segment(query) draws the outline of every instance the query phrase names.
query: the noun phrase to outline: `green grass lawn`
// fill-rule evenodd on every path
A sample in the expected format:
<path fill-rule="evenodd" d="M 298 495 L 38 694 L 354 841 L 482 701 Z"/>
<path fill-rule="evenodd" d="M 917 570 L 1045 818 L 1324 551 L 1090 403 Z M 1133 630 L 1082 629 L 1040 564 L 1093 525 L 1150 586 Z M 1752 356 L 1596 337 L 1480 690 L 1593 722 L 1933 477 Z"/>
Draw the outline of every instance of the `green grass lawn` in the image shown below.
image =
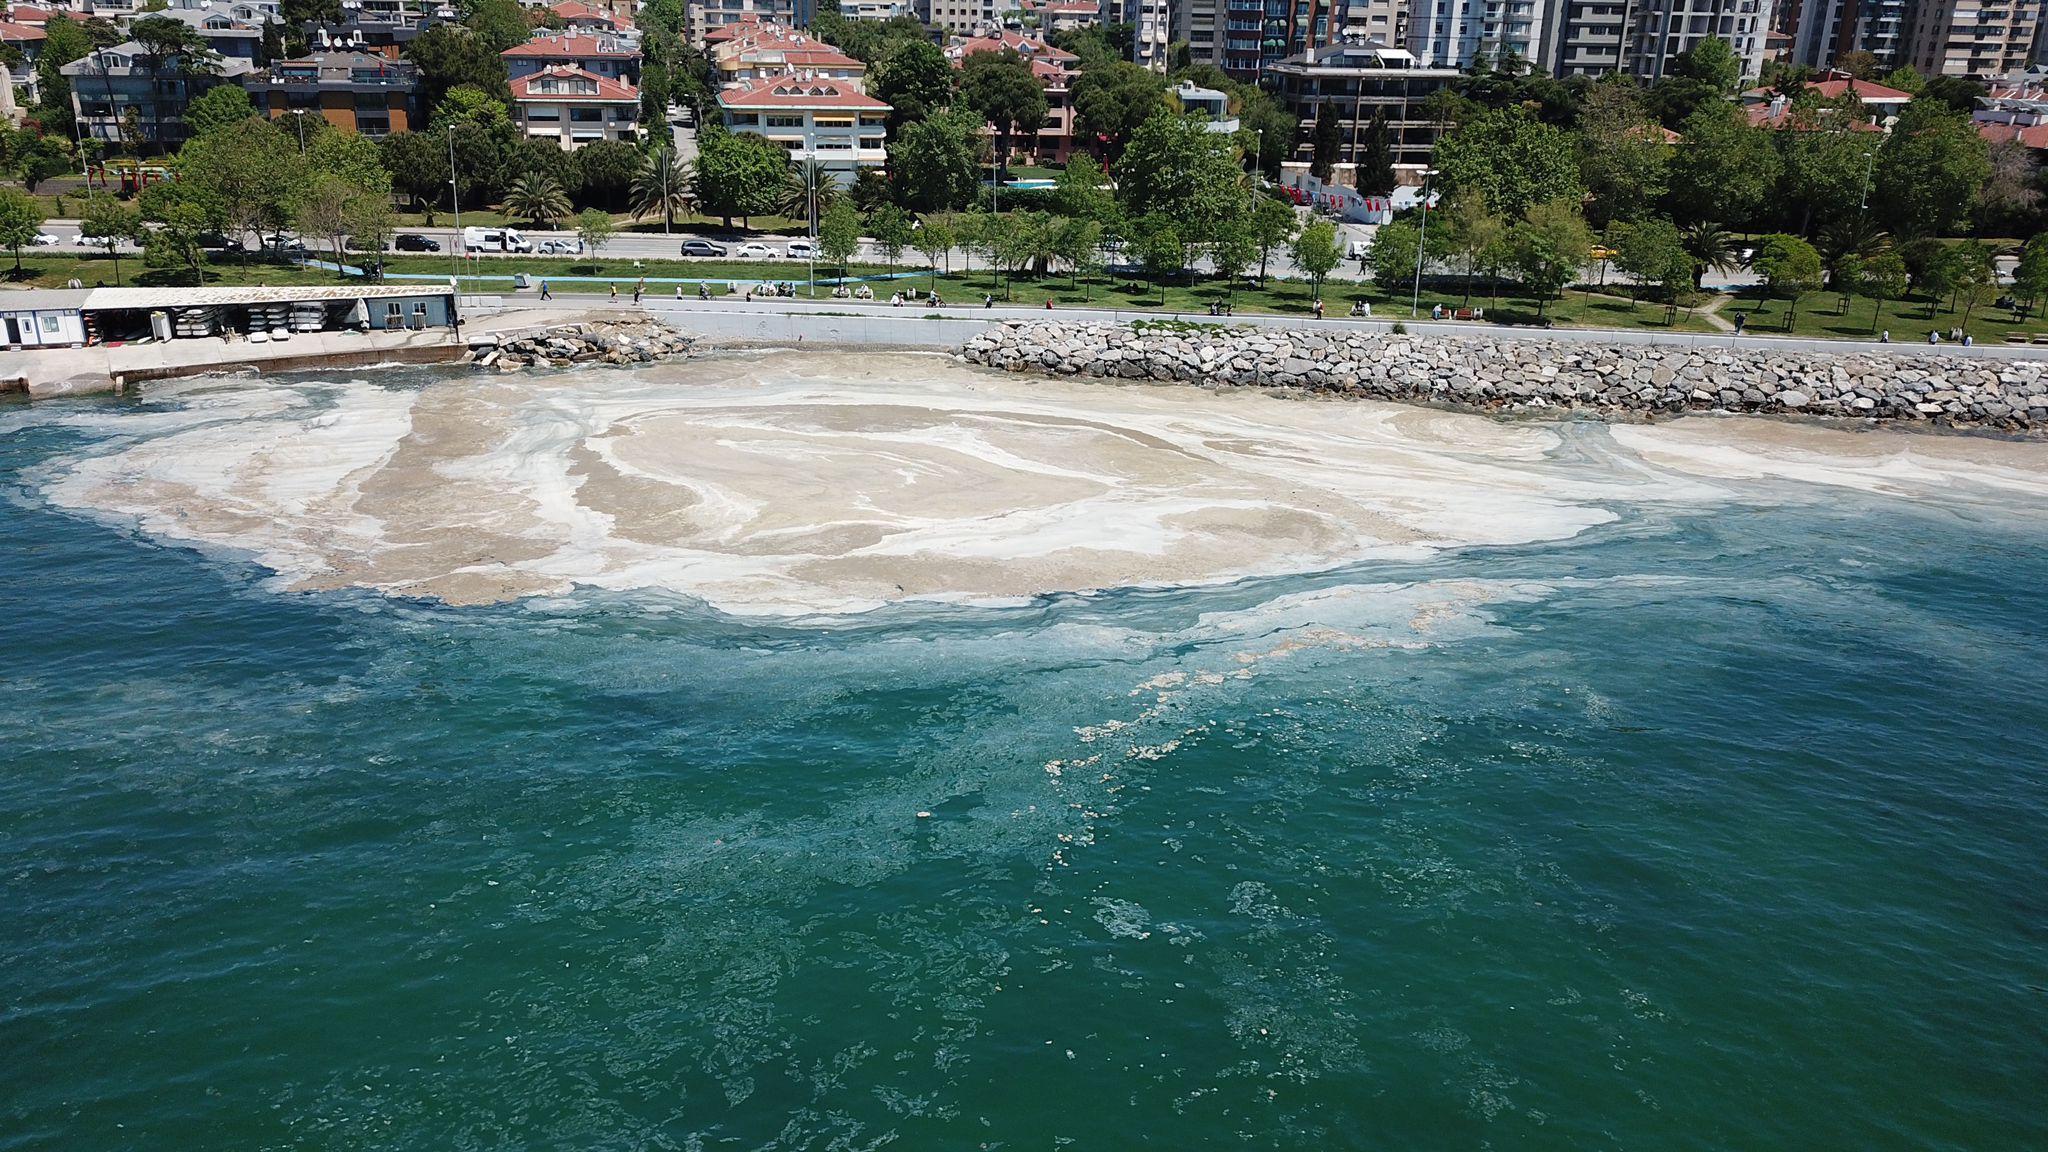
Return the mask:
<path fill-rule="evenodd" d="M 1889 331 L 1894 343 L 1924 343 L 1929 331 L 1939 331 L 1945 341 L 1952 330 L 1961 326 L 1978 344 L 2006 344 L 2008 334 L 2048 334 L 2048 318 L 2037 315 L 2025 321 L 2015 320 L 2013 312 L 1993 307 L 1990 299 L 1979 303 L 1965 324 L 1963 307 L 1950 308 L 1946 299 L 1936 302 L 1930 317 L 1928 300 L 1921 298 L 1883 303 L 1881 317 L 1876 302 L 1861 298 L 1851 299 L 1844 314 L 1840 297 L 1831 293 L 1817 293 L 1801 298 L 1789 334 L 1803 337 L 1870 341 L 1877 338 L 1872 330 Z M 1787 301 L 1763 298 L 1760 293 L 1743 293 L 1723 307 L 1720 315 L 1732 321 L 1739 312 L 1747 318 L 1747 331 L 1758 335 L 1786 334 Z"/>

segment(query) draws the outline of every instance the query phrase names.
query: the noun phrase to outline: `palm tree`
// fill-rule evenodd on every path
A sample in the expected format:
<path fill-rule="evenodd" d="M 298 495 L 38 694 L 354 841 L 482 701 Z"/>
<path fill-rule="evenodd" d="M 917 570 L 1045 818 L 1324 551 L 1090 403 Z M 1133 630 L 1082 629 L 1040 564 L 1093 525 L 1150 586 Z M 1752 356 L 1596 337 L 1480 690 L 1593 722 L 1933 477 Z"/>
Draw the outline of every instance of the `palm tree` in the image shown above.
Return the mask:
<path fill-rule="evenodd" d="M 789 218 L 806 220 L 808 230 L 815 232 L 824 214 L 843 192 L 833 174 L 816 161 L 795 161 L 788 168 L 776 205 L 776 212 Z"/>
<path fill-rule="evenodd" d="M 1702 285 L 1705 273 L 1710 268 L 1727 274 L 1740 267 L 1740 260 L 1733 236 L 1720 224 L 1707 221 L 1691 225 L 1684 231 L 1683 246 L 1695 262 L 1695 290 Z"/>
<path fill-rule="evenodd" d="M 536 229 L 546 229 L 570 214 L 572 207 L 570 200 L 554 177 L 546 173 L 530 170 L 517 178 L 506 192 L 502 205 L 510 214 L 526 217 Z"/>
<path fill-rule="evenodd" d="M 670 148 L 664 147 L 647 155 L 641 167 L 634 177 L 630 189 L 631 207 L 635 220 L 659 214 L 664 219 L 664 231 L 672 229 L 676 213 L 687 211 L 691 204 L 692 178 L 687 166 L 676 157 Z"/>
<path fill-rule="evenodd" d="M 1849 277 L 1844 275 L 1853 263 L 1882 254 L 1891 248 L 1891 237 L 1864 213 L 1845 219 L 1822 231 L 1817 244 L 1830 285 L 1846 288 Z M 1847 315 L 1850 293 L 1844 289 L 1841 293 L 1838 315 Z"/>

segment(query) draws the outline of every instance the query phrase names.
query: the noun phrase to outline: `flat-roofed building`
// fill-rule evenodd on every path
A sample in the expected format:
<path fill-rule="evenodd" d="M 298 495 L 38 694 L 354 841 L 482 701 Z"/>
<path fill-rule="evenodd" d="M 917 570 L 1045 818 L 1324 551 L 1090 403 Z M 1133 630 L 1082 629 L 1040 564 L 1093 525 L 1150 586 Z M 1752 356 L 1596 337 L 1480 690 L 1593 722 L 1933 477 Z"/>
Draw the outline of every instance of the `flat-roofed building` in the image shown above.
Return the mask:
<path fill-rule="evenodd" d="M 294 115 L 316 114 L 337 130 L 373 137 L 410 131 L 419 84 L 417 69 L 410 63 L 363 52 L 326 52 L 280 63 L 242 78 L 256 108 L 274 120 Z"/>
<path fill-rule="evenodd" d="M 1338 122 L 1341 131 L 1338 167 L 1345 173 L 1353 169 L 1376 116 L 1387 128 L 1396 171 L 1417 175 L 1429 164 L 1441 125 L 1424 115 L 1427 99 L 1462 76 L 1459 68 L 1426 66 L 1411 52 L 1374 43 L 1345 43 L 1315 49 L 1272 65 L 1267 70 L 1278 98 L 1304 126 L 1312 124 L 1328 109 Z M 1314 146 L 1306 131 L 1297 142 L 1261 141 L 1263 148 L 1288 148 L 1286 163 L 1307 166 Z M 1350 177 L 1340 174 L 1332 182 L 1349 185 Z"/>

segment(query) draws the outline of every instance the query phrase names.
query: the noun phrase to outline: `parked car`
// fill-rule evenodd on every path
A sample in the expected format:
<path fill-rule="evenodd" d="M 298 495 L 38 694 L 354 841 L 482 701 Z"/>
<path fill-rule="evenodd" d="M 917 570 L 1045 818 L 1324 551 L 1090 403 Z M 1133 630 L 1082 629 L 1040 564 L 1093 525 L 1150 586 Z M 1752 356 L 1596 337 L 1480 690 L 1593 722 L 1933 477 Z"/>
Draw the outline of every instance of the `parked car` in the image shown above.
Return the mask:
<path fill-rule="evenodd" d="M 495 228 L 467 227 L 462 230 L 462 245 L 466 252 L 486 252 L 531 253 L 534 249 L 533 243 L 516 230 Z"/>
<path fill-rule="evenodd" d="M 576 255 L 583 251 L 582 240 L 574 238 L 547 239 L 537 242 L 536 251 L 542 254 Z"/>
<path fill-rule="evenodd" d="M 789 243 L 786 250 L 787 257 L 791 259 L 811 259 L 817 256 L 817 248 L 810 240 L 800 239 Z"/>
<path fill-rule="evenodd" d="M 758 242 L 748 242 L 739 246 L 736 253 L 739 258 L 748 259 L 775 258 L 777 254 L 771 247 L 766 244 Z"/>
<path fill-rule="evenodd" d="M 48 233 L 38 233 L 31 242 L 35 246 L 55 246 L 63 242 L 59 237 Z"/>
<path fill-rule="evenodd" d="M 681 247 L 681 254 L 685 256 L 714 257 L 723 257 L 729 254 L 728 249 L 724 246 L 710 241 L 698 239 L 684 241 Z"/>
<path fill-rule="evenodd" d="M 394 251 L 405 252 L 438 252 L 442 250 L 441 242 L 433 238 L 415 234 L 400 234 L 395 237 L 393 244 Z"/>

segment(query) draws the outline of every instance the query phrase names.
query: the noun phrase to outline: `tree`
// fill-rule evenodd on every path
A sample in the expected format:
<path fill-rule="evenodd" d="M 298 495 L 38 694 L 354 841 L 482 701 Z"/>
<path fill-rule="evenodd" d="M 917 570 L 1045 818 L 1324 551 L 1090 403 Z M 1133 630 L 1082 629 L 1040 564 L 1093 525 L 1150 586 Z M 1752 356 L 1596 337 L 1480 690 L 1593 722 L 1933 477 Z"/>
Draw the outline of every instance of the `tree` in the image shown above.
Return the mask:
<path fill-rule="evenodd" d="M 939 273 L 939 266 L 949 255 L 958 238 L 945 221 L 932 217 L 926 217 L 916 231 L 914 242 L 917 249 L 926 259 L 932 270 L 931 291 L 936 292 L 936 278 Z"/>
<path fill-rule="evenodd" d="M 1947 246 L 1933 236 L 1920 236 L 1907 241 L 1897 249 L 1907 270 L 1910 287 L 1929 296 L 1927 317 L 1933 319 L 1940 300 L 1950 290 L 1953 267 L 1947 256 Z"/>
<path fill-rule="evenodd" d="M 1952 289 L 1964 303 L 1963 324 L 1966 328 L 1975 309 L 1996 286 L 1996 280 L 1992 250 L 1981 241 L 1971 240 L 1954 245 L 1948 252 Z"/>
<path fill-rule="evenodd" d="M 141 220 L 139 212 L 110 193 L 94 191 L 86 197 L 82 206 L 80 221 L 80 235 L 103 248 L 114 263 L 116 286 L 121 284 L 119 248 L 122 242 L 139 239 L 141 231 Z"/>
<path fill-rule="evenodd" d="M 1538 320 L 1543 321 L 1546 303 L 1567 287 L 1589 259 L 1592 237 L 1573 200 L 1559 198 L 1532 206 L 1511 233 L 1512 264 L 1523 286 L 1539 301 Z"/>
<path fill-rule="evenodd" d="M 1655 285 L 1659 298 L 1674 302 L 1679 291 L 1692 289 L 1694 281 L 1694 265 L 1679 229 L 1665 218 L 1649 218 L 1618 227 L 1616 266 L 1632 280 L 1632 299 L 1640 288 Z"/>
<path fill-rule="evenodd" d="M 1084 136 L 1094 137 L 1106 156 L 1114 160 L 1138 127 L 1157 113 L 1170 111 L 1164 78 L 1146 68 L 1119 60 L 1101 67 L 1087 67 L 1072 87 L 1077 127 Z"/>
<path fill-rule="evenodd" d="M 915 122 L 942 110 L 953 101 L 955 71 L 940 48 L 928 40 L 904 41 L 876 62 L 871 71 L 871 86 L 876 97 L 891 105 L 889 132 L 892 139 L 904 124 Z"/>
<path fill-rule="evenodd" d="M 1127 214 L 1134 217 L 1157 213 L 1168 217 L 1185 243 L 1202 243 L 1222 220 L 1241 209 L 1243 177 L 1234 144 L 1223 134 L 1208 132 L 1205 122 L 1196 116 L 1158 115 L 1142 124 L 1115 165 L 1119 196 Z"/>
<path fill-rule="evenodd" d="M 858 251 L 860 239 L 860 217 L 849 200 L 839 199 L 825 212 L 820 222 L 818 241 L 820 254 L 830 261 L 839 265 L 842 278 L 846 273 L 846 265 Z"/>
<path fill-rule="evenodd" d="M 358 189 L 357 194 L 350 197 L 344 209 L 343 222 L 352 247 L 359 251 L 382 253 L 388 246 L 397 223 L 388 194 Z"/>
<path fill-rule="evenodd" d="M 1751 265 L 1762 280 L 1767 294 L 1787 301 L 1785 330 L 1789 332 L 1794 326 L 1798 301 L 1804 295 L 1821 288 L 1822 263 L 1818 252 L 1804 240 L 1788 235 L 1770 235 L 1760 241 Z"/>
<path fill-rule="evenodd" d="M 249 117 L 187 142 L 178 158 L 179 183 L 205 196 L 220 209 L 225 229 L 238 239 L 252 234 L 259 238 L 265 230 L 281 228 L 290 220 L 296 198 L 306 189 L 305 165 L 294 144 L 269 120 Z"/>
<path fill-rule="evenodd" d="M 2023 247 L 2014 274 L 2014 287 L 2029 310 L 2048 294 L 2048 233 L 2041 233 L 2028 240 Z"/>
<path fill-rule="evenodd" d="M 1691 48 L 1674 58 L 1671 69 L 1674 75 L 1708 84 L 1720 95 L 1732 95 L 1742 80 L 1742 62 L 1727 41 L 1716 37 L 1706 37 L 1696 42 Z"/>
<path fill-rule="evenodd" d="M 1464 304 L 1469 305 L 1476 273 L 1489 254 L 1504 243 L 1507 232 L 1506 224 L 1489 209 L 1482 191 L 1474 190 L 1451 196 L 1437 214 L 1442 219 L 1440 233 L 1445 236 L 1448 254 L 1458 257 L 1463 267 Z"/>
<path fill-rule="evenodd" d="M 627 207 L 633 180 L 644 163 L 644 155 L 632 144 L 615 139 L 590 142 L 573 152 L 584 206 L 605 208 L 609 212 Z"/>
<path fill-rule="evenodd" d="M 465 26 L 449 23 L 436 23 L 422 30 L 404 49 L 404 56 L 418 68 L 423 118 L 433 124 L 441 101 L 447 93 L 459 87 L 472 87 L 508 103 L 510 95 L 506 69 L 496 49 Z"/>
<path fill-rule="evenodd" d="M 152 269 L 190 271 L 194 285 L 204 282 L 204 250 L 201 237 L 225 228 L 226 211 L 215 195 L 197 184 L 184 179 L 151 184 L 139 195 L 137 205 L 146 226 L 143 232 L 144 264 Z"/>
<path fill-rule="evenodd" d="M 1902 113 L 1890 140 L 1880 152 L 1873 180 L 1872 203 L 1895 233 L 1912 236 L 1941 234 L 1953 230 L 1976 202 L 1980 190 L 1991 175 L 1988 146 L 1968 117 L 1940 105 L 1915 101 Z"/>
<path fill-rule="evenodd" d="M 1801 234 L 1811 234 L 1817 220 L 1822 229 L 1861 209 L 1865 180 L 1871 172 L 1883 136 L 1856 129 L 1859 109 L 1852 99 L 1836 104 L 1795 101 L 1788 130 L 1777 134 L 1783 158 L 1782 199 L 1799 206 Z"/>
<path fill-rule="evenodd" d="M 1578 156 L 1581 180 L 1594 199 L 1591 211 L 1596 222 L 1603 225 L 1644 215 L 1666 192 L 1671 148 L 1664 142 L 1664 129 L 1644 111 L 1638 90 L 1630 83 L 1612 81 L 1593 85 L 1582 104 Z"/>
<path fill-rule="evenodd" d="M 722 216 L 729 229 L 734 216 L 745 218 L 771 211 L 788 167 L 787 151 L 756 133 L 734 134 L 708 124 L 699 139 L 700 152 L 696 167 L 696 197 L 706 213 Z"/>
<path fill-rule="evenodd" d="M 1117 208 L 1115 198 L 1102 171 L 1093 158 L 1085 153 L 1077 153 L 1058 175 L 1051 199 L 1054 210 L 1065 216 L 1102 221 L 1111 217 Z"/>
<path fill-rule="evenodd" d="M 687 167 L 669 146 L 664 145 L 648 153 L 633 179 L 630 192 L 632 214 L 636 220 L 658 215 L 663 219 L 664 231 L 671 229 L 676 215 L 688 210 L 690 202 L 691 178 Z"/>
<path fill-rule="evenodd" d="M 524 8 L 514 0 L 465 0 L 463 25 L 494 52 L 500 53 L 530 39 L 534 25 L 529 23 Z"/>
<path fill-rule="evenodd" d="M 502 207 L 507 213 L 526 218 L 535 229 L 552 229 L 556 223 L 569 215 L 572 209 L 571 201 L 553 177 L 537 172 L 527 172 L 516 178 L 506 192 Z"/>
<path fill-rule="evenodd" d="M 1096 220 L 1069 216 L 1061 221 L 1055 230 L 1054 247 L 1056 254 L 1068 264 L 1075 286 L 1080 286 L 1083 273 L 1095 265 L 1102 235 L 1102 225 Z"/>
<path fill-rule="evenodd" d="M 191 136 L 201 136 L 253 116 L 254 110 L 246 90 L 239 85 L 223 84 L 210 88 L 187 104 L 182 117 Z"/>
<path fill-rule="evenodd" d="M 1390 195 L 1396 186 L 1391 141 L 1383 115 L 1376 110 L 1359 149 L 1354 184 L 1360 194 L 1369 197 Z"/>
<path fill-rule="evenodd" d="M 448 192 L 450 173 L 447 153 L 434 135 L 423 133 L 395 133 L 385 137 L 378 145 L 380 161 L 392 178 L 394 190 L 406 196 L 429 214 L 428 222 L 431 226 L 433 206 Z"/>
<path fill-rule="evenodd" d="M 807 230 L 815 229 L 822 215 L 840 195 L 840 189 L 832 172 L 820 162 L 799 160 L 790 164 L 785 174 L 775 209 L 779 214 L 804 221 Z"/>
<path fill-rule="evenodd" d="M 1224 279 L 1233 295 L 1237 281 L 1258 257 L 1258 247 L 1245 213 L 1236 213 L 1226 220 L 1212 234 L 1208 246 L 1210 262 L 1216 273 Z"/>
<path fill-rule="evenodd" d="M 1161 304 L 1165 304 L 1167 280 L 1182 271 L 1186 264 L 1186 247 L 1170 219 L 1162 215 L 1146 215 L 1132 221 L 1134 246 L 1141 265 L 1159 286 Z"/>
<path fill-rule="evenodd" d="M 1571 137 L 1560 129 L 1538 122 L 1527 110 L 1518 107 L 1487 112 L 1453 130 L 1439 142 L 1436 151 L 1439 186 L 1449 193 L 1473 189 L 1484 192 L 1487 204 L 1505 215 L 1519 217 L 1531 205 L 1559 198 L 1577 199 L 1581 192 L 1576 152 Z"/>
<path fill-rule="evenodd" d="M 903 252 L 913 242 L 914 234 L 909 217 L 893 203 L 878 208 L 868 219 L 868 230 L 883 254 L 892 272 Z"/>
<path fill-rule="evenodd" d="M 981 118 L 961 106 L 907 125 L 888 147 L 888 164 L 898 203 L 918 211 L 961 207 L 974 201 L 978 178 L 977 168 L 982 142 L 980 138 Z"/>
<path fill-rule="evenodd" d="M 306 155 L 306 166 L 312 172 L 329 174 L 340 177 L 356 188 L 367 192 L 388 193 L 393 188 L 390 174 L 384 167 L 376 140 L 355 133 L 323 130 L 312 137 Z"/>
<path fill-rule="evenodd" d="M 1391 294 L 1398 286 L 1409 283 L 1416 274 L 1421 241 L 1418 226 L 1406 219 L 1397 219 L 1378 227 L 1366 256 L 1373 281 L 1382 291 Z"/>
<path fill-rule="evenodd" d="M 993 127 L 996 141 L 995 162 L 999 170 L 1006 162 L 1013 132 L 1033 137 L 1042 126 L 1048 107 L 1044 90 L 1027 62 L 1014 51 L 976 53 L 966 56 L 962 64 L 959 92 L 960 100 L 977 113 Z"/>
<path fill-rule="evenodd" d="M 74 171 L 71 142 L 47 133 L 36 134 L 25 130 L 18 134 L 24 142 L 17 152 L 16 165 L 25 189 L 32 193 L 42 181 Z"/>
<path fill-rule="evenodd" d="M 343 244 L 347 229 L 348 211 L 351 201 L 361 193 L 341 178 L 328 174 L 319 174 L 297 194 L 293 219 L 295 227 L 305 236 L 326 238 L 334 263 L 343 264 Z"/>
<path fill-rule="evenodd" d="M 44 220 L 44 215 L 33 197 L 20 189 L 0 187 L 0 246 L 11 250 L 14 257 L 14 274 L 18 279 L 22 274 L 22 249 L 34 242 Z"/>
<path fill-rule="evenodd" d="M 174 18 L 149 14 L 131 22 L 128 31 L 140 50 L 137 55 L 145 62 L 145 71 L 159 78 L 168 72 L 185 78 L 218 70 L 220 58 L 195 27 Z M 159 80 L 151 85 L 152 137 L 160 151 L 168 151 L 163 130 L 163 108 L 166 85 Z"/>
<path fill-rule="evenodd" d="M 616 235 L 617 229 L 609 213 L 593 208 L 586 208 L 576 216 L 576 233 L 582 249 L 595 261 L 603 249 Z"/>
<path fill-rule="evenodd" d="M 1878 330 L 1883 306 L 1886 301 L 1898 299 L 1905 292 L 1908 281 L 1908 272 L 1904 261 L 1897 252 L 1887 250 L 1862 261 L 1859 271 L 1859 287 L 1875 302 L 1871 332 L 1875 334 Z"/>
<path fill-rule="evenodd" d="M 1269 197 L 1260 197 L 1251 214 L 1250 232 L 1259 254 L 1259 280 L 1262 286 L 1266 279 L 1269 257 L 1273 250 L 1288 243 L 1297 228 L 1297 217 L 1294 207 L 1280 200 Z"/>
<path fill-rule="evenodd" d="M 1908 108 L 1918 105 L 1932 112 L 1943 108 L 1952 113 L 1968 116 L 1976 110 L 1979 100 L 1988 93 L 1983 84 L 1965 77 L 1943 74 L 1938 74 L 1924 80 Z"/>
<path fill-rule="evenodd" d="M 2042 199 L 2039 183 L 2040 167 L 2032 149 L 2015 138 L 1991 143 L 1987 152 L 1989 176 L 1979 193 L 1978 218 L 1981 232 L 1996 235 L 2016 235 L 2031 226 Z"/>
<path fill-rule="evenodd" d="M 1332 103 L 1326 102 L 1320 106 L 1313 130 L 1310 175 L 1320 181 L 1329 182 L 1333 177 L 1334 169 L 1340 158 L 1342 146 L 1342 128 L 1337 119 L 1337 113 Z"/>
<path fill-rule="evenodd" d="M 1740 224 L 1752 218 L 1763 206 L 1777 184 L 1781 163 L 1768 133 L 1749 124 L 1744 114 L 1732 104 L 1717 101 L 1703 106 L 1683 123 L 1681 143 L 1674 151 L 1670 166 L 1670 189 L 1666 200 L 1672 216 L 1681 223 L 1712 221 Z"/>
<path fill-rule="evenodd" d="M 1301 230 L 1292 244 L 1291 255 L 1296 267 L 1310 277 L 1314 298 L 1320 301 L 1322 284 L 1329 273 L 1335 269 L 1343 256 L 1334 224 L 1326 220 L 1312 219 Z"/>

